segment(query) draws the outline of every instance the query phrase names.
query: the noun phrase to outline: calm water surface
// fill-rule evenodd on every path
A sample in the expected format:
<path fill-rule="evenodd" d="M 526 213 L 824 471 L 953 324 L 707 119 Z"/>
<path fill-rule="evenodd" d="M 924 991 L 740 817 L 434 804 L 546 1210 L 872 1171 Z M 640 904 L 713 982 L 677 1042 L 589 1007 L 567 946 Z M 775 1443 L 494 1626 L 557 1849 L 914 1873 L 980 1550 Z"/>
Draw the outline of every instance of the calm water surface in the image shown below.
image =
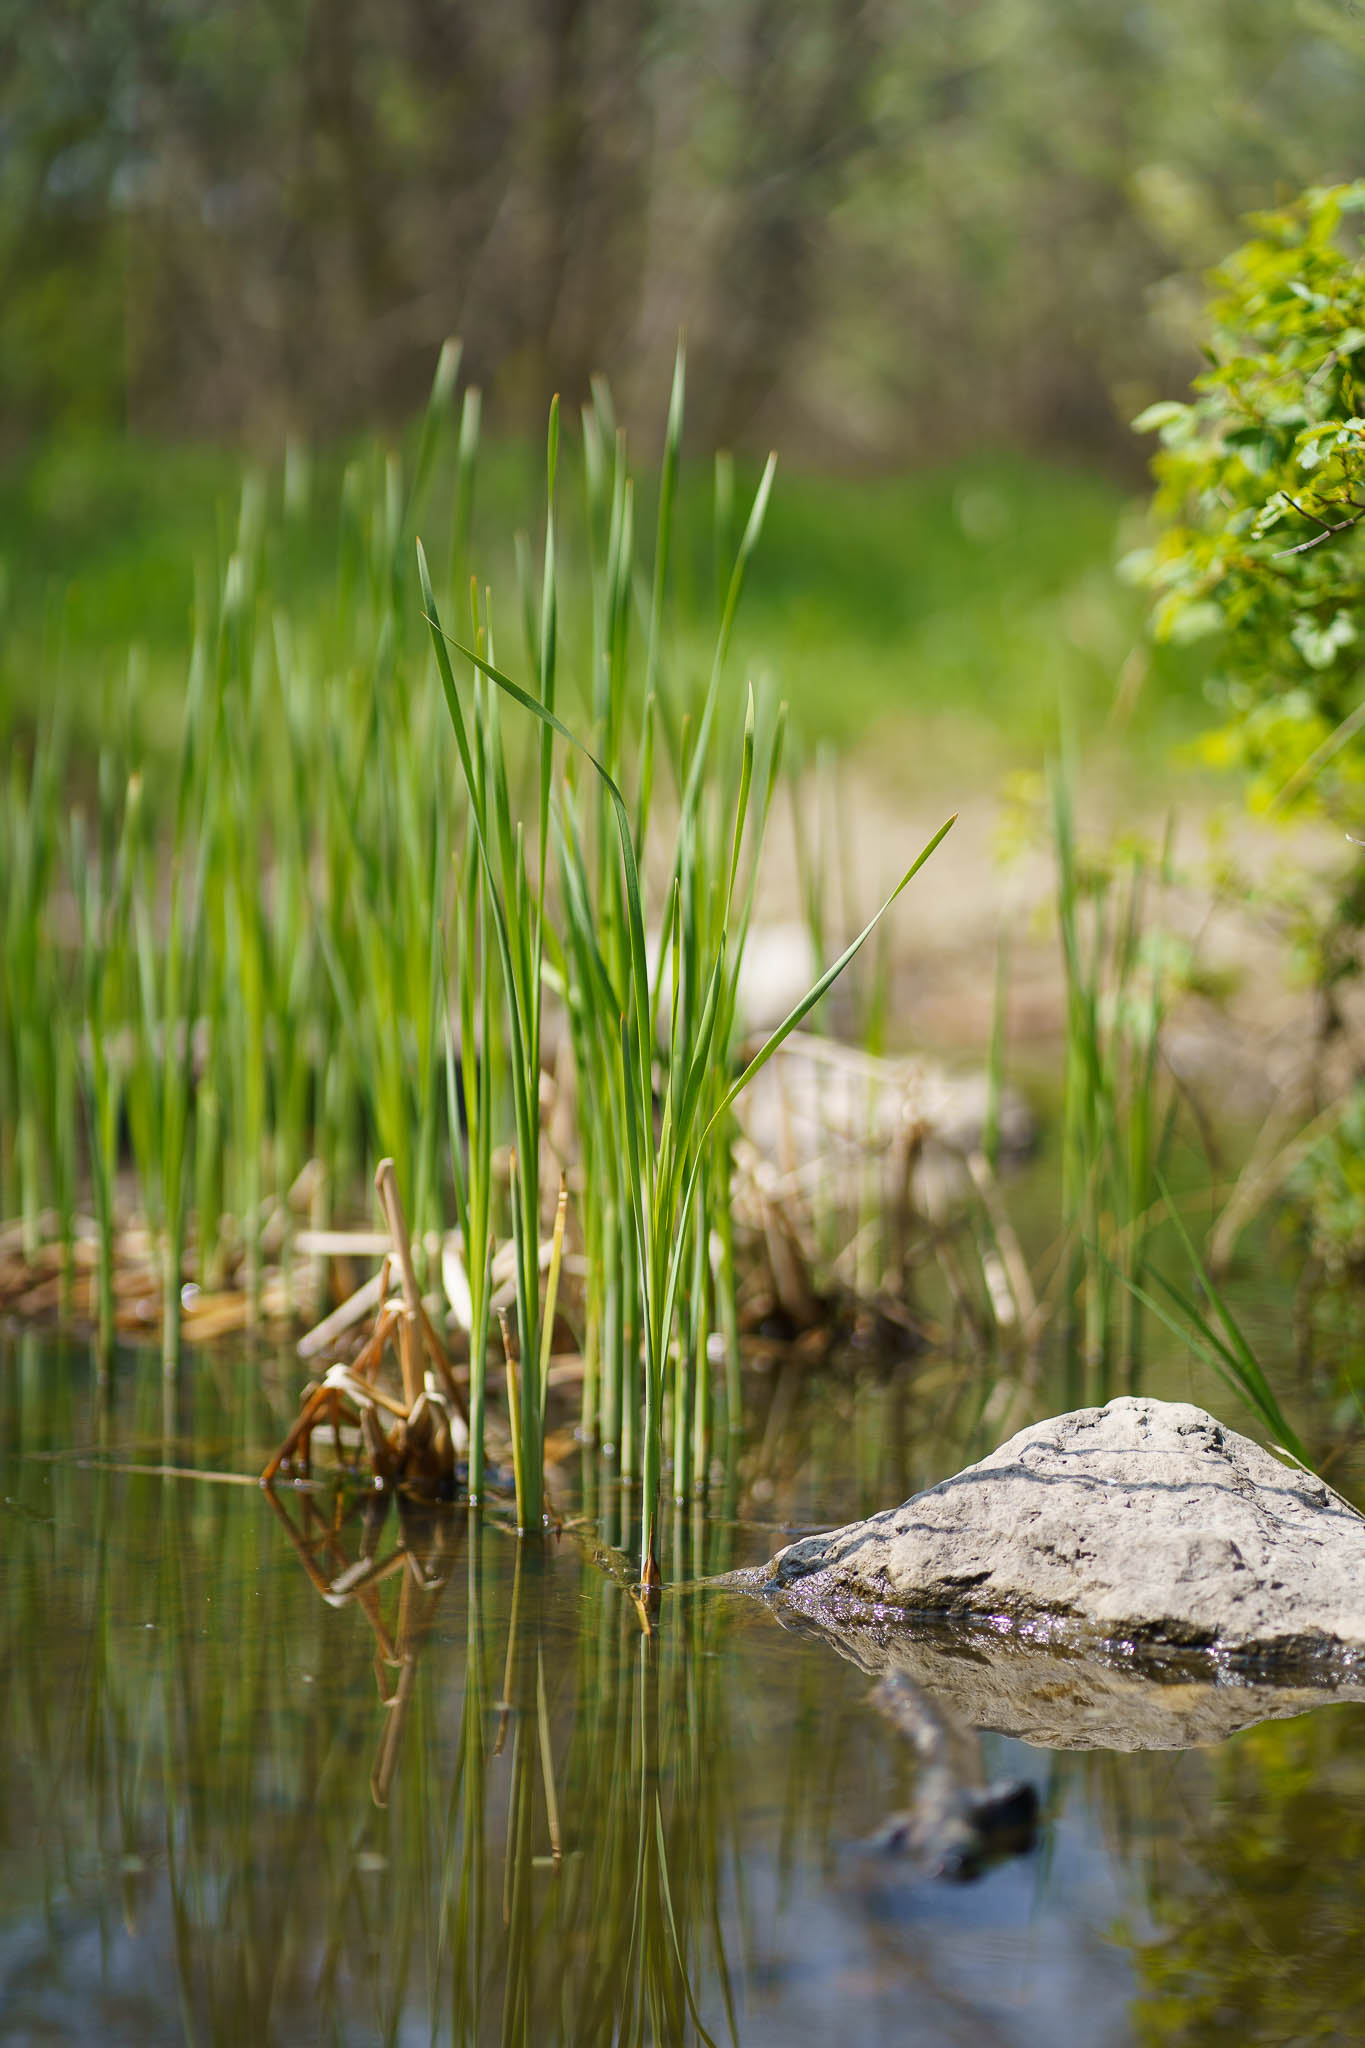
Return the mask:
<path fill-rule="evenodd" d="M 251 1472 L 283 1429 L 298 1375 L 227 1358 L 197 1361 L 168 1405 L 154 1360 L 124 1360 L 102 1395 L 83 1357 L 29 1340 L 0 1346 L 0 1607 L 6 1632 L 0 1755 L 0 2042 L 630 2042 L 1059 2044 L 1359 2041 L 1365 2002 L 1365 1711 L 1339 1703 L 1187 1753 L 1054 1753 L 986 1734 L 987 1773 L 1034 1783 L 1044 1809 L 1038 1848 L 955 1885 L 865 1844 L 914 1794 L 917 1764 L 851 1663 L 735 1594 L 672 1591 L 648 1640 L 609 1549 L 632 1536 L 592 1465 L 570 1475 L 575 1528 L 533 1546 L 460 1509 L 422 1519 L 291 1493 L 275 1512 L 257 1489 L 127 1469 L 135 1464 Z M 980 1447 L 920 1433 L 913 1379 L 809 1390 L 775 1381 L 758 1435 L 703 1517 L 681 1511 L 670 1532 L 666 1572 L 677 1583 L 766 1556 L 791 1529 L 888 1504 Z"/>

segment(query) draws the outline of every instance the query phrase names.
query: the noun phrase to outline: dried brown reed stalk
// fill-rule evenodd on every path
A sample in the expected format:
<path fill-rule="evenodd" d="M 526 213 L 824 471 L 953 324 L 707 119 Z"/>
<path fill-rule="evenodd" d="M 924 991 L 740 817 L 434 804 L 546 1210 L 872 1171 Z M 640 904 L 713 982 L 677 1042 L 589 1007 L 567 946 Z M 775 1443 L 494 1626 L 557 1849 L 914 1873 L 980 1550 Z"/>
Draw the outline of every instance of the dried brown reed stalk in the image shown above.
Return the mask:
<path fill-rule="evenodd" d="M 448 1356 L 423 1303 L 392 1159 L 380 1162 L 375 1181 L 388 1224 L 389 1246 L 375 1282 L 367 1283 L 300 1343 L 303 1356 L 317 1356 L 372 1310 L 374 1324 L 353 1362 L 333 1362 L 306 1391 L 299 1417 L 261 1475 L 268 1488 L 286 1466 L 310 1472 L 313 1432 L 328 1423 L 339 1451 L 343 1429 L 357 1430 L 373 1483 L 381 1489 L 396 1487 L 425 1499 L 452 1498 L 456 1488 L 455 1458 L 469 1446 L 468 1411 Z M 402 1397 L 380 1385 L 380 1372 L 390 1350 L 396 1355 Z M 390 1288 L 395 1268 L 400 1281 L 396 1295 Z"/>

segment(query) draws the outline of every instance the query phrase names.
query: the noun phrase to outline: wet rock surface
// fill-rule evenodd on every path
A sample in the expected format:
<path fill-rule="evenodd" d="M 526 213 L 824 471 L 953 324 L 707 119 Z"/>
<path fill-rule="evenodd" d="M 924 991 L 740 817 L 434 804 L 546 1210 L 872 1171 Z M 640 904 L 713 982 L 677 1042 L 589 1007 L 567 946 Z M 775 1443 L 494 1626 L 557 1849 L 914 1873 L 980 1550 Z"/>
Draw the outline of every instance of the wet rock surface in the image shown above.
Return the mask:
<path fill-rule="evenodd" d="M 1223 1659 L 1282 1683 L 1298 1672 L 1313 1691 L 1333 1678 L 1365 1677 L 1365 1521 L 1318 1479 L 1284 1463 L 1193 1405 L 1127 1397 L 1029 1426 L 985 1459 L 893 1510 L 786 1547 L 749 1584 L 840 1633 L 871 1627 L 879 1640 L 891 1641 L 899 1618 L 987 1624 L 987 1633 L 1023 1632 L 1039 1656 L 1051 1658 L 1045 1637 L 1101 1650 L 1122 1666 L 1181 1652 L 1202 1653 L 1205 1679 Z M 1004 1701 L 967 1709 L 973 1724 L 1026 1730 Z M 1169 1746 L 1159 1740 L 1107 1746 Z"/>

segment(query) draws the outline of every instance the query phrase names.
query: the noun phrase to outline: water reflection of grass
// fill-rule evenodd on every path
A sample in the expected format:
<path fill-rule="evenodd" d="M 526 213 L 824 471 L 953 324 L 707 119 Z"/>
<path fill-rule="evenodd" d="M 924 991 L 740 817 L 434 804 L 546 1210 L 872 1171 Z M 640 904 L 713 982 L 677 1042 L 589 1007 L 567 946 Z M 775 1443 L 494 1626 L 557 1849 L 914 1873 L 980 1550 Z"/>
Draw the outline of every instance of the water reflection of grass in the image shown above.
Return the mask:
<path fill-rule="evenodd" d="M 199 1429 L 228 1464 L 249 1467 L 272 1423 L 263 1399 L 225 1418 L 211 1363 L 192 1375 L 183 1416 L 163 1411 L 160 1363 L 149 1353 L 96 1390 L 86 1373 L 52 1370 L 31 1339 L 2 1382 L 7 1450 L 38 1455 L 17 1470 L 41 1517 L 24 1519 L 6 1582 L 4 1712 L 28 1800 L 6 1799 L 8 1854 L 39 1843 L 38 1879 L 51 1901 L 68 1890 L 98 1914 L 102 1943 L 172 1963 L 185 2038 L 216 2041 L 287 2037 L 302 2024 L 336 2039 L 360 2030 L 395 2040 L 418 2011 L 453 2040 L 668 2040 L 735 2035 L 733 1978 L 754 1966 L 758 1929 L 744 1902 L 755 1745 L 791 1711 L 779 1696 L 761 1706 L 723 1657 L 729 1610 L 715 1599 L 671 1599 L 656 1633 L 643 1633 L 622 1546 L 639 1540 L 638 1502 L 619 1485 L 598 1492 L 581 1538 L 525 1548 L 491 1518 L 460 1507 L 409 1520 L 374 1504 L 298 1494 L 283 1501 L 297 1544 L 251 1492 L 115 1468 L 186 1455 L 182 1425 Z M 842 1833 L 837 1758 L 866 1724 L 855 1697 L 845 1701 L 833 1751 L 815 1667 L 800 1673 L 794 1740 L 763 1774 L 777 1788 L 785 1865 L 812 1829 L 828 1841 Z M 732 1516 L 708 1522 L 699 1505 L 675 1511 L 663 1530 L 664 1571 L 673 1584 L 727 1567 L 744 1539 Z"/>
<path fill-rule="evenodd" d="M 859 1673 L 718 1597 L 667 1595 L 657 1633 L 646 1638 L 629 1588 L 639 1501 L 594 1476 L 579 1536 L 519 1545 L 490 1511 L 376 1522 L 359 1503 L 323 1523 L 326 1587 L 359 1564 L 375 1574 L 340 1607 L 323 1598 L 265 1504 L 249 1490 L 113 1469 L 121 1461 L 181 1463 L 212 1446 L 213 1463 L 250 1471 L 276 1422 L 253 1377 L 198 1362 L 169 1414 L 157 1357 L 122 1362 L 100 1393 L 84 1360 L 55 1361 L 30 1338 L 0 1359 L 6 1563 L 0 1578 L 0 1885 L 4 1941 L 27 1928 L 49 2000 L 65 1998 L 69 2034 L 208 2042 L 290 2039 L 604 2042 L 693 2038 L 746 2039 L 770 2000 L 774 2026 L 825 1990 L 834 1947 L 813 1925 L 841 1899 L 876 1976 L 848 1988 L 849 2039 L 867 2039 L 898 2010 L 912 2041 L 972 2022 L 993 2039 L 1002 1981 L 1045 1999 L 1035 1972 L 1075 1970 L 1076 1933 L 1048 1935 L 1060 1912 L 1086 1928 L 1121 1895 L 1129 1921 L 1106 1932 L 1140 1976 L 1135 2024 L 1155 2038 L 1215 2039 L 1220 1986 L 1253 2040 L 1285 2040 L 1349 2008 L 1358 1904 L 1350 1814 L 1361 1779 L 1359 1717 L 1346 1707 L 1243 1736 L 1210 1757 L 1058 1759 L 1053 1766 L 1054 1856 L 957 1916 L 843 1850 L 904 1801 L 911 1759 L 879 1731 Z M 807 1390 L 762 1449 L 739 1460 L 711 1516 L 692 1504 L 665 1520 L 662 1564 L 672 1585 L 770 1550 L 777 1531 L 745 1526 L 760 1481 L 769 1518 L 885 1505 L 965 1452 L 904 1373 L 882 1385 Z M 1076 1874 L 1077 1830 L 1104 1846 L 1106 1884 Z M 1007 1949 L 1008 1899 L 1034 1890 L 1034 1928 Z M 34 1966 L 6 1984 L 7 2011 L 22 2020 L 36 1997 Z M 847 1472 L 849 1431 L 864 1448 L 861 1477 Z"/>
<path fill-rule="evenodd" d="M 454 2039 L 685 2039 L 700 1983 L 725 1982 L 719 1879 L 736 1854 L 727 1836 L 725 1703 L 715 1684 L 716 1607 L 694 1601 L 661 1636 L 644 1635 L 633 1602 L 576 1552 L 527 1551 L 461 1508 L 411 1520 L 307 1502 L 304 1573 L 258 1499 L 169 1478 L 76 1470 L 58 1460 L 43 1468 L 52 1521 L 23 1522 L 21 1542 L 38 1550 L 8 1575 L 6 1721 L 33 1793 L 33 1811 L 10 1816 L 41 1848 L 41 1883 L 51 1898 L 67 1884 L 98 1901 L 106 1942 L 115 1938 L 113 1897 L 129 1938 L 145 1934 L 174 1958 L 186 2038 L 265 2041 L 307 2012 L 340 2036 L 355 2005 L 391 2040 L 413 2008 L 448 2009 Z M 18 1439 L 40 1451 L 72 1423 L 60 1391 Z M 597 1609 L 592 1626 L 572 1626 L 585 1601 Z"/>
<path fill-rule="evenodd" d="M 1170 1761 L 1164 1787 L 1134 1785 L 1109 1757 L 1085 1760 L 1088 1796 L 1105 1814 L 1115 1848 L 1134 1871 L 1142 1905 L 1113 1935 L 1132 1956 L 1137 1984 L 1132 2010 L 1134 2038 L 1143 2044 L 1241 2042 L 1264 2044 L 1352 2040 L 1363 1991 L 1358 1932 L 1365 1901 L 1361 1815 L 1365 1760 L 1359 1707 L 1343 1706 L 1253 1728 L 1233 1743 Z M 1201 1816 L 1199 1825 L 1173 1841 L 1168 1823 L 1171 1800 L 1179 1800 Z"/>

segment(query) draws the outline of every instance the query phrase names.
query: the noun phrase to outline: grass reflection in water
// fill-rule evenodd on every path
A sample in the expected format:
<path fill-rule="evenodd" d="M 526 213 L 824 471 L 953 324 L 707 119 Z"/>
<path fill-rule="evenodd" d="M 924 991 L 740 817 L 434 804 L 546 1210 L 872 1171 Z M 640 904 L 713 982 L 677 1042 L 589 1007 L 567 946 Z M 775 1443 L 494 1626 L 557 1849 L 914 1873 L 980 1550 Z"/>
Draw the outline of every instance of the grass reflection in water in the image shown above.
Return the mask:
<path fill-rule="evenodd" d="M 687 1601 L 659 1634 L 643 1634 L 633 1599 L 572 1542 L 521 1547 L 463 1508 L 416 1514 L 378 1502 L 298 1492 L 279 1499 L 116 1467 L 101 1452 L 138 1459 L 156 1428 L 133 1389 L 133 1450 L 91 1437 L 28 1345 L 7 1386 L 8 1443 L 42 1454 L 83 1442 L 91 1462 L 16 1462 L 7 1592 L 6 1722 L 22 1771 L 5 1771 L 9 1920 L 22 1896 L 49 1931 L 54 1961 L 34 1974 L 32 2023 L 46 2023 L 73 2000 L 104 2035 L 265 2041 L 303 2023 L 326 2038 L 394 2038 L 417 2006 L 454 2039 L 678 2039 L 699 2026 L 693 1980 L 728 1995 L 724 1896 L 738 1863 L 713 1656 L 720 1608 Z M 75 1989 L 68 1965 L 88 1936 L 114 1965 Z M 171 1983 L 153 1984 L 160 1965 L 175 1968 L 179 2016 L 168 2009 Z"/>
<path fill-rule="evenodd" d="M 872 1702 L 864 1672 L 730 1595 L 667 1593 L 654 1633 L 644 1634 L 627 1582 L 639 1529 L 616 1489 L 584 1490 L 582 1524 L 559 1539 L 525 1544 L 461 1506 L 420 1515 L 298 1491 L 271 1505 L 255 1491 L 126 1469 L 199 1463 L 250 1472 L 277 1420 L 257 1374 L 202 1361 L 178 1410 L 163 1411 L 158 1362 L 117 1372 L 103 1404 L 78 1367 L 29 1341 L 0 1354 L 0 1494 L 5 1500 L 0 1693 L 0 2040 L 602 2042 L 1009 2042 L 1220 2040 L 1220 2012 L 1236 2010 L 1245 2040 L 1285 2040 L 1354 2010 L 1364 1888 L 1349 1813 L 1365 1809 L 1365 1727 L 1350 1706 L 1246 1731 L 1213 1752 L 1059 1757 L 987 1736 L 987 1772 L 1039 1784 L 1048 1814 L 1044 1855 L 998 1867 L 975 1886 L 944 1886 L 862 1845 L 921 1794 L 923 1771 Z M 775 1515 L 799 1502 L 773 1442 L 735 1479 L 728 1512 L 679 1511 L 666 1530 L 664 1570 L 675 1585 L 757 1557 L 778 1535 L 742 1523 L 753 1470 L 773 1479 Z M 893 1394 L 868 1385 L 859 1427 L 886 1452 Z M 815 1395 L 799 1404 L 797 1443 L 819 1463 L 822 1415 Z"/>

